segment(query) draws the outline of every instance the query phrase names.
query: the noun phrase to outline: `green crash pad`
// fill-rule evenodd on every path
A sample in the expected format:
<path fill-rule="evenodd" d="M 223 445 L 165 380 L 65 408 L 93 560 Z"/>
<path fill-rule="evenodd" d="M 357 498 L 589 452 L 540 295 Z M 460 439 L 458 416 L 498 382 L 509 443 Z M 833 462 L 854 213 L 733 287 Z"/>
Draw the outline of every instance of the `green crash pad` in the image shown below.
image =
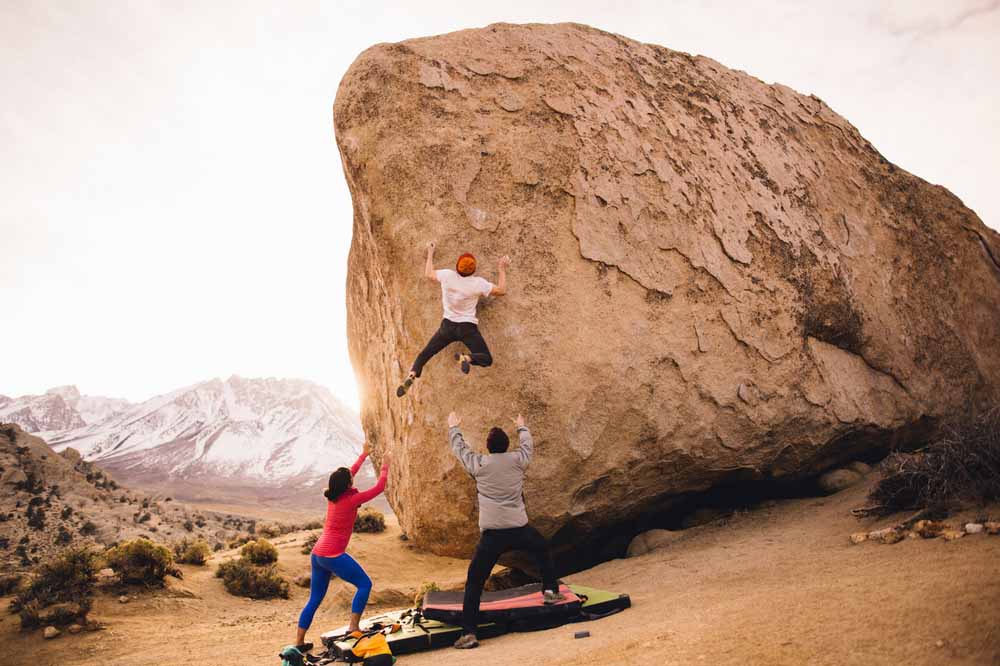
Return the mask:
<path fill-rule="evenodd" d="M 461 634 L 461 627 L 425 618 L 420 608 L 388 612 L 362 620 L 362 630 L 377 625 L 390 626 L 396 624 L 400 625 L 400 629 L 387 635 L 388 643 L 394 655 L 402 655 L 451 646 Z M 629 595 L 573 584 L 567 585 L 582 601 L 579 615 L 571 618 L 561 617 L 556 621 L 560 624 L 592 620 L 630 608 Z M 480 624 L 476 633 L 480 639 L 487 639 L 515 631 L 523 631 L 556 626 L 539 617 L 537 612 L 524 622 L 508 618 L 501 622 L 486 621 Z M 332 650 L 336 647 L 342 650 L 350 648 L 354 644 L 354 639 L 345 639 L 346 626 L 322 634 L 323 645 Z M 488 603 L 493 593 L 484 593 L 483 601 Z"/>

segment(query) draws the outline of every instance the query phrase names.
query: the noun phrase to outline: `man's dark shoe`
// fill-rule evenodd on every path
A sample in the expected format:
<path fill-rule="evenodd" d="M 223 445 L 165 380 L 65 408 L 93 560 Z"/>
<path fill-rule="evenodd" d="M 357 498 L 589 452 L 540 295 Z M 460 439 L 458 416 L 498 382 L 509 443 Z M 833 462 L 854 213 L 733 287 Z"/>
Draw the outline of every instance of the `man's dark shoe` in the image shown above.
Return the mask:
<path fill-rule="evenodd" d="M 543 605 L 550 605 L 555 604 L 565 599 L 564 595 L 558 590 L 543 590 Z"/>

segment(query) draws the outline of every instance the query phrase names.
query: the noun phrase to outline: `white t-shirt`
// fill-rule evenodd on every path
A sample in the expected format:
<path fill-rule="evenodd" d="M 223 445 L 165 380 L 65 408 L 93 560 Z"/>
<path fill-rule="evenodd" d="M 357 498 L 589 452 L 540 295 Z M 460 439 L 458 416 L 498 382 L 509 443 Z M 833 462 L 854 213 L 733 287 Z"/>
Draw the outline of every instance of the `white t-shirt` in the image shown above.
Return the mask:
<path fill-rule="evenodd" d="M 481 296 L 488 296 L 493 288 L 493 284 L 487 280 L 476 276 L 461 276 L 456 271 L 449 269 L 435 270 L 436 276 L 441 285 L 444 317 L 452 322 L 461 323 L 465 322 L 477 324 L 476 309 L 478 301 Z"/>

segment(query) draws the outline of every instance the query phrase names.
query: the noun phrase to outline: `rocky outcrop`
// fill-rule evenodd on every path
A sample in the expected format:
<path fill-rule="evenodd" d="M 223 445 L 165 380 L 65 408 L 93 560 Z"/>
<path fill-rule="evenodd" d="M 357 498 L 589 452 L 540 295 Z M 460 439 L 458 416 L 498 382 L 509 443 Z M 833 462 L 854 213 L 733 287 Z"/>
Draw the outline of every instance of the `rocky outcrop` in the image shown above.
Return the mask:
<path fill-rule="evenodd" d="M 140 537 L 149 538 L 169 544 L 185 539 L 203 539 L 209 542 L 224 542 L 245 532 L 253 521 L 240 517 L 192 509 L 169 498 L 155 497 L 123 487 L 103 469 L 82 459 L 76 450 L 68 448 L 58 455 L 41 439 L 25 432 L 19 425 L 0 422 L 0 567 L 4 572 L 28 569 L 73 545 L 97 543 L 103 545 Z M 64 623 L 54 617 L 43 617 L 41 621 L 63 625 L 76 616 L 62 612 Z M 52 612 L 61 613 L 58 606 Z"/>
<path fill-rule="evenodd" d="M 349 346 L 363 393 L 363 426 L 376 451 L 395 450 L 389 498 L 407 535 L 438 553 L 467 555 L 477 535 L 472 485 L 453 460 L 445 442 L 445 414 L 458 409 L 470 442 L 481 446 L 487 428 L 522 410 L 536 435 L 537 455 L 525 489 L 530 518 L 558 545 L 571 546 L 601 530 L 668 506 L 674 497 L 732 481 L 812 477 L 866 449 L 913 438 L 936 419 L 979 401 L 996 401 L 1000 392 L 1000 238 L 949 192 L 887 162 L 855 129 L 820 100 L 698 57 L 576 25 L 503 25 L 372 47 L 359 56 L 342 80 L 333 110 L 336 136 L 355 207 L 347 289 Z M 421 279 L 424 243 L 436 239 L 442 266 L 465 250 L 480 256 L 481 274 L 493 278 L 498 255 L 511 255 L 509 295 L 481 306 L 481 327 L 495 355 L 495 366 L 463 377 L 446 354 L 435 359 L 405 401 L 392 392 L 441 317 L 437 285 Z"/>

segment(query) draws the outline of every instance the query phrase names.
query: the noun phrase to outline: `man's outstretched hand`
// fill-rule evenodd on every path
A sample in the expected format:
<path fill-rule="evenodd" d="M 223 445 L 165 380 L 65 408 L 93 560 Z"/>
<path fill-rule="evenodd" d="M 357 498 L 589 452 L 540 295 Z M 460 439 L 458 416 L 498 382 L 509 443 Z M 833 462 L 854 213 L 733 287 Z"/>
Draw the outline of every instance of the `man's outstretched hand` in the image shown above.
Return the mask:
<path fill-rule="evenodd" d="M 518 416 L 513 421 L 516 428 L 526 427 L 525 425 L 525 421 L 522 415 L 518 413 Z"/>
<path fill-rule="evenodd" d="M 461 418 L 455 413 L 457 412 L 451 411 L 448 416 L 447 421 L 449 428 L 459 426 L 461 423 Z"/>
<path fill-rule="evenodd" d="M 498 261 L 498 266 L 502 269 L 506 269 L 510 265 L 511 261 L 509 255 L 503 255 Z"/>

